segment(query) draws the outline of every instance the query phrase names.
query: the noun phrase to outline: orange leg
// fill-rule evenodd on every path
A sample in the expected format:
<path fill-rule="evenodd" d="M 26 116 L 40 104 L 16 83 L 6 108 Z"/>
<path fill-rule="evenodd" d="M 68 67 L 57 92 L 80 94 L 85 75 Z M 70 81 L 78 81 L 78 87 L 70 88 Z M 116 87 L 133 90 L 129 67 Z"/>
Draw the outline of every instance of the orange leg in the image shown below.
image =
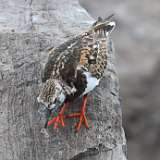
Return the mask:
<path fill-rule="evenodd" d="M 65 126 L 64 121 L 64 116 L 65 118 L 64 114 L 65 110 L 68 106 L 68 103 L 67 102 L 65 103 L 64 104 L 59 112 L 58 116 L 53 118 L 52 120 L 48 121 L 48 126 L 52 125 L 53 123 L 54 125 L 54 129 L 57 129 L 59 124 L 64 127 Z"/>
<path fill-rule="evenodd" d="M 78 113 L 71 113 L 67 115 L 64 115 L 65 110 L 68 106 L 69 103 L 68 102 L 63 105 L 57 117 L 54 117 L 52 120 L 48 121 L 48 126 L 52 125 L 53 123 L 54 125 L 54 129 L 56 129 L 60 126 L 57 125 L 60 125 L 64 127 L 65 126 L 64 122 L 64 118 L 79 118 L 79 121 L 76 126 L 76 132 L 79 132 L 80 129 L 82 124 L 84 124 L 86 128 L 89 128 L 88 122 L 86 116 L 86 109 L 87 99 L 87 95 L 83 96 L 82 106 L 81 107 L 81 111 Z"/>
<path fill-rule="evenodd" d="M 87 97 L 87 95 L 85 95 L 84 97 L 83 95 L 83 100 L 81 108 L 81 112 L 79 114 L 77 113 L 72 114 L 75 116 L 73 117 L 78 117 L 79 115 L 80 119 L 77 125 L 76 126 L 76 132 L 80 132 L 79 131 L 81 127 L 82 123 L 84 123 L 85 127 L 88 128 L 89 128 L 88 122 L 85 114 L 86 112 Z"/>

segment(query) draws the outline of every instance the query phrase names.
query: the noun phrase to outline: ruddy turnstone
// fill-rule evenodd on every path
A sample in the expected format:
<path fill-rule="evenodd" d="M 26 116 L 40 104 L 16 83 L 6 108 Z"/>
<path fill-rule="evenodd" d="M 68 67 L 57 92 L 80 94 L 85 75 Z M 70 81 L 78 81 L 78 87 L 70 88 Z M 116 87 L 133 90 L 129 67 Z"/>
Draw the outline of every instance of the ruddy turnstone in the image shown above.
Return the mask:
<path fill-rule="evenodd" d="M 97 21 L 87 31 L 76 37 L 64 43 L 58 47 L 51 50 L 49 56 L 48 61 L 45 66 L 44 73 L 42 78 L 43 86 L 38 97 L 38 102 L 44 105 L 48 110 L 50 114 L 55 112 L 59 109 L 58 115 L 54 117 L 49 121 L 47 120 L 45 127 L 49 126 L 54 123 L 54 128 L 58 128 L 60 124 L 63 126 L 65 125 L 64 121 L 65 117 L 75 118 L 75 117 L 79 118 L 79 122 L 76 126 L 76 131 L 78 132 L 82 124 L 89 128 L 85 111 L 86 113 L 87 94 L 95 88 L 99 84 L 100 80 L 103 76 L 104 71 L 107 66 L 107 60 L 108 52 L 107 45 L 109 36 L 115 26 L 115 21 L 110 20 L 111 16 L 107 17 L 109 18 L 103 19 L 99 17 Z M 77 98 L 83 96 L 83 100 L 80 113 L 73 113 L 68 115 L 64 115 L 64 113 L 69 104 Z"/>

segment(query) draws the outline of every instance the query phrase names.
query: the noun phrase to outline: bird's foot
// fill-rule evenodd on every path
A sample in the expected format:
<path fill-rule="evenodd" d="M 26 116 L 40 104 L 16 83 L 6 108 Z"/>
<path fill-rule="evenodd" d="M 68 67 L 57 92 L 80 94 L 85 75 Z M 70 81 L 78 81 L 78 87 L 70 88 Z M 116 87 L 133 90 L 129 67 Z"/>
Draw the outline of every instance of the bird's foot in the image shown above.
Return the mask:
<path fill-rule="evenodd" d="M 64 114 L 66 107 L 67 109 L 68 103 L 64 103 L 64 104 L 58 114 L 58 116 L 54 117 L 50 120 L 48 122 L 48 126 L 49 126 L 53 124 L 54 124 L 54 129 L 58 129 L 60 126 L 64 127 L 65 126 L 64 119 L 65 118 Z"/>
<path fill-rule="evenodd" d="M 85 114 L 86 112 L 87 99 L 87 95 L 85 95 L 84 97 L 83 95 L 83 100 L 80 114 L 80 119 L 78 123 L 76 125 L 76 132 L 79 132 L 80 129 L 82 124 L 84 124 L 87 129 L 89 128 L 88 122 Z"/>
<path fill-rule="evenodd" d="M 86 114 L 86 108 L 87 100 L 87 96 L 86 94 L 83 98 L 83 100 L 81 108 L 81 112 L 79 113 L 73 113 L 67 116 L 70 118 L 79 118 L 79 121 L 76 125 L 76 132 L 80 132 L 79 131 L 83 123 L 88 130 L 89 127 L 86 115 L 85 112 Z"/>
<path fill-rule="evenodd" d="M 79 132 L 80 129 L 83 124 L 84 124 L 87 129 L 89 128 L 89 126 L 86 115 L 85 116 L 85 112 L 83 113 L 74 113 L 73 112 L 72 117 L 79 117 L 80 118 L 79 121 L 75 126 L 75 131 L 78 132 Z"/>

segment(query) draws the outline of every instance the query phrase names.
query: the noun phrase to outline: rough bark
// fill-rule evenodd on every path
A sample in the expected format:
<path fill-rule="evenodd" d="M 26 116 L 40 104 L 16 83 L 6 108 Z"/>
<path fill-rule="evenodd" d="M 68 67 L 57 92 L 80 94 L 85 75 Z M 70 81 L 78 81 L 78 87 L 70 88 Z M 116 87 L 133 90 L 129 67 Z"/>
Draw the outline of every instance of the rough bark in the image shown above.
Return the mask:
<path fill-rule="evenodd" d="M 0 0 L 0 50 L 0 132 L 0 159 L 7 160 L 87 160 L 91 159 L 96 160 L 126 160 L 126 143 L 122 125 L 122 119 L 121 108 L 119 100 L 119 85 L 117 76 L 114 65 L 114 53 L 111 41 L 107 44 L 110 48 L 110 53 L 108 57 L 108 65 L 105 76 L 100 85 L 96 90 L 92 92 L 93 98 L 93 104 L 88 102 L 88 115 L 90 119 L 90 126 L 94 126 L 87 130 L 83 127 L 78 134 L 74 132 L 74 122 L 68 119 L 66 128 L 62 128 L 57 132 L 49 128 L 49 138 L 45 138 L 40 132 L 44 122 L 42 117 L 41 120 L 37 115 L 38 104 L 36 98 L 38 92 L 38 88 L 41 83 L 41 75 L 44 64 L 48 59 L 47 48 L 59 45 L 61 43 L 85 30 L 88 26 L 92 24 L 93 20 L 84 9 L 79 6 L 77 0 L 63 0 L 59 1 L 55 0 L 50 1 L 44 0 L 29 0 L 31 1 L 10 0 L 6 1 Z M 80 106 L 78 101 L 74 106 Z"/>

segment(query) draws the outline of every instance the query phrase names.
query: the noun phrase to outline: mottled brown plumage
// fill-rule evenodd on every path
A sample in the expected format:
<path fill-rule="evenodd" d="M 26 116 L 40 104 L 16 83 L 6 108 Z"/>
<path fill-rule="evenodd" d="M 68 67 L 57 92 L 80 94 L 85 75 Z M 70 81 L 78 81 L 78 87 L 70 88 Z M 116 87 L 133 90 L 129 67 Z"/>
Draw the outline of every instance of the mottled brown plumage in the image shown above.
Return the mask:
<path fill-rule="evenodd" d="M 104 37 L 97 38 L 95 34 L 91 34 L 86 36 L 83 35 L 78 37 L 75 43 L 71 43 L 69 47 L 63 48 L 65 50 L 61 50 L 61 45 L 60 48 L 54 49 L 52 53 L 50 53 L 48 61 L 45 67 L 43 81 L 44 82 L 49 78 L 61 79 L 61 78 L 65 80 L 65 76 L 71 75 L 70 76 L 75 78 L 77 67 L 81 67 L 86 70 L 90 72 L 98 78 L 100 78 L 102 75 L 107 64 L 107 50 L 106 46 L 107 42 L 106 43 L 106 38 Z M 56 55 L 59 54 L 58 56 Z"/>
<path fill-rule="evenodd" d="M 54 97 L 58 97 L 57 93 L 61 94 L 53 88 L 57 85 L 58 86 L 57 90 L 63 90 L 63 95 L 59 96 L 59 99 L 63 99 L 62 97 L 64 96 L 66 101 L 71 101 L 80 96 L 89 92 L 95 88 L 99 83 L 99 81 L 102 77 L 105 69 L 107 65 L 107 60 L 108 50 L 107 45 L 108 37 L 115 25 L 115 22 L 113 22 L 108 19 L 102 20 L 104 19 L 99 18 L 93 25 L 89 30 L 74 38 L 64 43 L 58 47 L 50 50 L 49 53 L 49 57 L 44 69 L 44 73 L 42 78 L 42 82 L 46 84 L 44 86 L 42 89 L 39 98 L 39 102 L 41 98 L 45 105 L 46 101 L 48 106 L 51 104 L 53 108 L 54 99 Z M 46 95 L 48 94 L 48 98 L 43 99 L 43 94 Z M 55 86 L 54 85 L 55 82 Z"/>
<path fill-rule="evenodd" d="M 44 75 L 41 82 L 45 82 L 47 79 L 51 78 L 67 80 L 65 79 L 68 75 L 73 78 L 75 77 L 77 70 L 77 68 L 82 68 L 90 72 L 99 79 L 103 74 L 104 70 L 107 64 L 107 41 L 108 35 L 106 35 L 106 29 L 109 29 L 108 33 L 113 29 L 114 25 L 113 26 L 109 25 L 110 21 L 104 21 L 106 22 L 105 26 L 103 20 L 99 18 L 99 19 L 93 26 L 90 30 L 68 41 L 56 48 L 51 51 L 50 52 L 49 58 L 44 70 Z"/>

